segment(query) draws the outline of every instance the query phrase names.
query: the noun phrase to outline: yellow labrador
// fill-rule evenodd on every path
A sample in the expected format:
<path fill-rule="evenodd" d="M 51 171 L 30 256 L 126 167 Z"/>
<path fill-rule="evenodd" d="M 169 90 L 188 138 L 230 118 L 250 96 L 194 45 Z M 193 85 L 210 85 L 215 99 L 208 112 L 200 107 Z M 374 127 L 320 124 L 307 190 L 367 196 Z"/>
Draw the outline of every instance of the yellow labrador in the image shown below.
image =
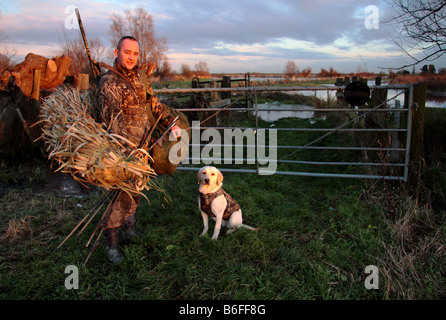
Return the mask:
<path fill-rule="evenodd" d="M 208 219 L 210 215 L 216 222 L 213 235 L 211 240 L 217 240 L 222 225 L 228 228 L 227 235 L 242 227 L 256 231 L 260 230 L 243 224 L 241 208 L 234 199 L 221 188 L 223 179 L 223 175 L 216 167 L 207 166 L 200 169 L 197 174 L 200 195 L 198 198 L 198 204 L 202 215 L 204 226 L 203 232 L 201 234 L 203 237 L 208 231 Z"/>

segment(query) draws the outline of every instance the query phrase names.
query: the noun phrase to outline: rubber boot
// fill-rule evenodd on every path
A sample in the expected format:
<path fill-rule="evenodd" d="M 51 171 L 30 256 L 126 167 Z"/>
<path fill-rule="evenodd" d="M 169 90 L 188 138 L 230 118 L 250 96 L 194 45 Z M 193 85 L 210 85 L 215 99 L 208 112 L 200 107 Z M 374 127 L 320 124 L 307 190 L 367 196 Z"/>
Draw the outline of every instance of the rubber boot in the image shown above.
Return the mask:
<path fill-rule="evenodd" d="M 105 230 L 104 229 L 105 244 L 105 248 L 107 256 L 107 258 L 110 262 L 115 264 L 120 262 L 124 257 L 123 253 L 119 247 L 119 228 L 110 228 Z"/>
<path fill-rule="evenodd" d="M 124 243 L 128 243 L 133 240 L 133 239 L 141 236 L 142 235 L 138 232 L 137 225 L 136 215 L 134 214 L 125 218 L 122 225 L 120 229 L 121 234 L 121 239 L 122 239 Z"/>

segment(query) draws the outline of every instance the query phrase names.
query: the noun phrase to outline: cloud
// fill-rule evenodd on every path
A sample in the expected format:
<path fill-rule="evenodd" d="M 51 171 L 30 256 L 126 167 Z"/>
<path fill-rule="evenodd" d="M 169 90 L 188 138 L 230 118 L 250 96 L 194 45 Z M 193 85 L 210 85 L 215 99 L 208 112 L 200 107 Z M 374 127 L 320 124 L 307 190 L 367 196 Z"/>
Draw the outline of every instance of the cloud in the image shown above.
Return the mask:
<path fill-rule="evenodd" d="M 385 29 L 367 30 L 363 22 L 367 16 L 365 9 L 371 2 L 343 0 L 335 1 L 321 0 L 239 1 L 228 0 L 223 2 L 191 1 L 169 1 L 169 5 L 159 9 L 165 14 L 176 18 L 172 20 L 158 21 L 157 30 L 169 40 L 170 48 L 175 52 L 181 52 L 193 55 L 200 49 L 200 55 L 206 53 L 219 56 L 237 57 L 242 56 L 256 57 L 260 55 L 272 59 L 282 58 L 282 65 L 288 60 L 296 60 L 321 63 L 324 59 L 328 63 L 354 58 L 355 62 L 376 56 L 382 59 L 398 56 Z"/>
<path fill-rule="evenodd" d="M 118 9 L 111 3 L 104 2 L 78 1 L 37 1 L 22 0 L 15 2 L 14 6 L 9 6 L 4 9 L 1 7 L 2 15 L 1 28 L 5 34 L 8 45 L 16 47 L 19 55 L 23 55 L 25 50 L 31 45 L 36 49 L 41 50 L 40 54 L 44 54 L 49 53 L 49 46 L 54 50 L 60 43 L 59 37 L 66 25 L 66 20 L 73 20 L 74 12 L 67 11 L 67 8 L 79 7 L 83 24 L 89 37 L 99 37 L 106 38 L 109 25 L 110 14 Z M 76 28 L 65 30 L 70 34 L 79 34 L 77 20 L 70 22 Z"/>
<path fill-rule="evenodd" d="M 111 24 L 110 16 L 114 13 L 121 14 L 127 9 L 144 8 L 155 17 L 156 36 L 168 39 L 168 56 L 174 69 L 178 70 L 183 62 L 193 66 L 199 61 L 206 61 L 212 72 L 237 71 L 281 72 L 287 60 L 296 61 L 300 68 L 311 67 L 316 70 L 333 66 L 340 71 L 354 71 L 359 64 L 366 64 L 374 72 L 379 65 L 397 65 L 406 57 L 398 51 L 391 38 L 393 31 L 383 23 L 379 23 L 379 29 L 368 29 L 364 24 L 368 14 L 365 10 L 368 5 L 375 5 L 381 18 L 389 10 L 383 0 L 273 0 L 227 0 L 223 1 L 193 0 L 149 0 L 127 1 L 105 0 L 98 1 L 82 0 L 61 0 L 56 2 L 45 0 L 20 0 L 0 5 L 2 16 L 0 26 L 7 38 L 3 44 L 16 49 L 18 56 L 26 54 L 28 49 L 38 54 L 51 55 L 59 44 L 59 36 L 69 15 L 66 11 L 67 6 L 75 6 L 79 8 L 88 37 L 99 37 L 105 46 L 110 46 L 108 31 Z M 73 35 L 78 35 L 79 29 L 64 30 Z"/>

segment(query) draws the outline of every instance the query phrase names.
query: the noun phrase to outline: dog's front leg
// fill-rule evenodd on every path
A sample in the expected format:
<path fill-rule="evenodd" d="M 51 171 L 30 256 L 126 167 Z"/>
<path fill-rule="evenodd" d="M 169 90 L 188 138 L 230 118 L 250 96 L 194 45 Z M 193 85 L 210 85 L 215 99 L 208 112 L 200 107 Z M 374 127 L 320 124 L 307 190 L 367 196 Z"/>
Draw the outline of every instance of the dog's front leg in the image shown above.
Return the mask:
<path fill-rule="evenodd" d="M 207 234 L 208 230 L 208 215 L 202 211 L 201 212 L 202 215 L 204 228 L 200 236 L 203 236 Z"/>
<path fill-rule="evenodd" d="M 223 217 L 225 208 L 227 207 L 227 202 L 224 196 L 225 195 L 220 195 L 212 202 L 212 206 L 211 207 L 212 211 L 215 216 L 215 226 L 213 235 L 211 239 L 216 241 L 219 235 L 222 224 Z"/>
<path fill-rule="evenodd" d="M 219 235 L 222 223 L 222 214 L 218 214 L 217 216 L 216 214 L 216 219 L 214 231 L 213 235 L 211 239 L 213 240 L 217 240 Z"/>

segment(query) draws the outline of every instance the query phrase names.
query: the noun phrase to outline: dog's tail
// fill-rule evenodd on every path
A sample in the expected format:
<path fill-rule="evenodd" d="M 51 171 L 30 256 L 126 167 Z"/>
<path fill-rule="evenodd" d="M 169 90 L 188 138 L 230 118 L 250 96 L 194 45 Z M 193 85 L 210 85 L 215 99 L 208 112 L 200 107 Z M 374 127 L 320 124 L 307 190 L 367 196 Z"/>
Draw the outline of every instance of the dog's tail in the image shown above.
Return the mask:
<path fill-rule="evenodd" d="M 246 228 L 246 229 L 254 231 L 259 231 L 262 229 L 258 228 L 254 228 L 250 226 L 243 224 L 241 224 L 240 227 Z"/>

